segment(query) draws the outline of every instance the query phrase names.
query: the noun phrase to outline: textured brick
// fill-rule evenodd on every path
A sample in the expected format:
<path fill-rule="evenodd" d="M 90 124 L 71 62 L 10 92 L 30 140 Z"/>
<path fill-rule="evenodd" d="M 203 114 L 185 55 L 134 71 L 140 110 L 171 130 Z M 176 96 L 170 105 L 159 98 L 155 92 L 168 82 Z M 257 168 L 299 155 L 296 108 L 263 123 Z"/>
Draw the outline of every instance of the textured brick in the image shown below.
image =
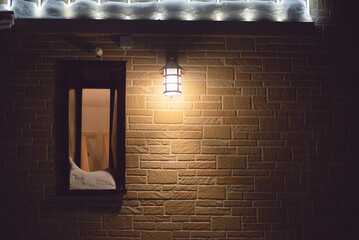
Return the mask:
<path fill-rule="evenodd" d="M 272 222 L 270 223 L 278 222 L 285 223 L 287 219 L 287 216 L 286 209 L 282 208 L 259 208 L 258 211 L 258 218 L 259 222 Z"/>
<path fill-rule="evenodd" d="M 291 88 L 269 88 L 268 91 L 268 100 L 271 101 L 295 101 L 296 99 L 296 90 Z"/>
<path fill-rule="evenodd" d="M 153 239 L 160 240 L 166 240 L 171 239 L 171 232 L 167 231 L 144 231 L 142 234 L 141 240 L 155 240 Z"/>
<path fill-rule="evenodd" d="M 183 112 L 181 111 L 155 111 L 155 113 L 154 122 L 158 124 L 164 123 L 173 124 L 178 123 L 182 123 L 183 121 Z"/>
<path fill-rule="evenodd" d="M 151 183 L 177 183 L 177 171 L 167 170 L 156 171 L 154 170 L 150 170 L 148 174 L 148 182 Z"/>
<path fill-rule="evenodd" d="M 217 230 L 240 230 L 241 228 L 241 217 L 222 217 L 217 216 L 219 217 L 212 217 L 212 229 Z"/>
<path fill-rule="evenodd" d="M 356 218 L 355 184 L 357 180 L 358 118 L 357 43 L 348 30 L 355 27 L 354 15 L 344 1 L 320 0 L 311 2 L 311 9 L 319 33 L 311 36 L 282 36 L 231 36 L 139 35 L 133 38 L 133 48 L 126 50 L 118 49 L 119 35 L 107 34 L 82 34 L 78 35 L 24 33 L 7 31 L 1 33 L 0 62 L 0 109 L 1 141 L 0 175 L 3 181 L 0 192 L 3 209 L 0 222 L 3 238 L 8 239 L 155 239 L 357 239 L 357 229 L 352 226 Z M 123 197 L 104 194 L 94 196 L 52 197 L 56 195 L 59 155 L 59 111 L 60 105 L 55 63 L 61 60 L 86 60 L 127 61 L 126 82 L 126 193 Z M 170 98 L 163 95 L 161 69 L 172 51 L 177 52 L 178 62 L 184 69 L 181 96 Z M 98 60 L 91 51 L 95 45 L 104 49 L 104 56 Z M 158 116 L 167 111 L 168 116 Z M 296 24 L 290 23 L 294 30 Z"/>
<path fill-rule="evenodd" d="M 121 216 L 105 215 L 103 218 L 103 225 L 105 229 L 132 229 L 133 227 L 133 217 L 131 216 Z"/>
<path fill-rule="evenodd" d="M 195 202 L 193 201 L 172 200 L 171 200 L 165 202 L 165 213 L 168 214 L 174 214 L 178 215 L 189 214 L 194 214 L 195 210 Z"/>
<path fill-rule="evenodd" d="M 171 144 L 171 152 L 175 154 L 182 153 L 182 154 L 195 153 L 199 153 L 200 151 L 200 142 L 198 141 L 173 141 Z"/>
<path fill-rule="evenodd" d="M 226 139 L 230 138 L 230 127 L 228 126 L 204 126 L 204 138 L 224 139 Z"/>
<path fill-rule="evenodd" d="M 251 101 L 250 97 L 229 97 L 225 96 L 224 98 L 223 96 L 223 108 L 226 109 L 250 109 L 251 107 Z"/>
<path fill-rule="evenodd" d="M 233 68 L 227 67 L 209 67 L 208 70 L 208 79 L 213 80 L 213 79 L 220 80 L 233 80 L 234 77 Z"/>
<path fill-rule="evenodd" d="M 145 108 L 145 96 L 126 96 L 126 107 L 132 109 Z"/>
<path fill-rule="evenodd" d="M 290 60 L 282 59 L 264 59 L 263 62 L 263 71 L 266 72 L 290 72 L 291 69 Z"/>
<path fill-rule="evenodd" d="M 236 38 L 234 39 L 227 39 L 226 44 L 226 50 L 237 50 L 241 51 L 246 50 L 254 50 L 254 40 L 252 39 L 242 39 Z"/>
<path fill-rule="evenodd" d="M 283 191 L 284 187 L 284 183 L 283 179 L 279 178 L 269 177 L 262 178 L 256 177 L 255 180 L 255 191 L 258 192 L 279 192 Z"/>
<path fill-rule="evenodd" d="M 204 186 L 198 188 L 198 198 L 203 199 L 225 199 L 226 195 L 225 187 L 223 186 Z"/>
<path fill-rule="evenodd" d="M 260 130 L 263 131 L 287 131 L 288 129 L 288 120 L 285 118 L 261 118 L 260 121 Z"/>
<path fill-rule="evenodd" d="M 245 158 L 240 156 L 218 156 L 217 167 L 220 169 L 244 169 L 246 165 L 245 164 Z"/>
<path fill-rule="evenodd" d="M 182 92 L 184 95 L 191 94 L 204 94 L 206 89 L 206 82 L 202 81 L 184 81 L 182 84 Z"/>

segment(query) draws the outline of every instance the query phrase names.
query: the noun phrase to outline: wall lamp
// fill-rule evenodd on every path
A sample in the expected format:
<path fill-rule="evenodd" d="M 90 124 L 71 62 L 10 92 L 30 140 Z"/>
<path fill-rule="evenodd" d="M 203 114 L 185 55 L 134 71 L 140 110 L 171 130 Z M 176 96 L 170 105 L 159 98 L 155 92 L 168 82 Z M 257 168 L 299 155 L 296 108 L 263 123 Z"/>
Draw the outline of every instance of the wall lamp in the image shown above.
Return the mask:
<path fill-rule="evenodd" d="M 169 61 L 162 69 L 164 70 L 163 75 L 164 73 L 163 79 L 164 95 L 167 96 L 176 96 L 181 94 L 181 70 L 184 70 L 175 62 L 174 57 L 170 57 Z"/>

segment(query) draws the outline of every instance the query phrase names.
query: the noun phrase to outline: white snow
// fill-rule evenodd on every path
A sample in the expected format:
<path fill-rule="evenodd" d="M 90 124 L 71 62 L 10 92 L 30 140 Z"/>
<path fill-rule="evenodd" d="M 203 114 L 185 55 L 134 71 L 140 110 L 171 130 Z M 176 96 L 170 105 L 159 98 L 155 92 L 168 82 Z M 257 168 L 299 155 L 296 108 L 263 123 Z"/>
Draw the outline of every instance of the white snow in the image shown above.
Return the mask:
<path fill-rule="evenodd" d="M 37 3 L 21 0 L 12 0 L 12 7 L 7 4 L 0 4 L 0 11 L 13 10 L 16 18 L 46 18 L 50 19 L 55 18 L 59 19 L 68 18 L 112 19 L 129 20 L 182 20 L 186 21 L 197 20 L 224 21 L 232 20 L 237 21 L 258 21 L 262 20 L 277 21 L 294 21 L 303 22 L 312 21 L 306 6 L 308 0 L 289 0 L 273 1 L 258 0 L 254 1 L 220 1 L 222 2 L 211 1 L 205 2 L 181 0 L 163 0 L 159 1 L 126 3 L 122 2 L 106 2 L 99 5 L 97 1 L 87 0 L 77 0 L 71 4 L 67 4 L 59 0 L 45 0 L 39 8 Z"/>
<path fill-rule="evenodd" d="M 70 189 L 73 190 L 97 190 L 112 189 L 116 189 L 116 184 L 112 175 L 109 170 L 103 170 L 92 172 L 87 172 L 81 169 L 73 162 L 71 158 L 69 160 L 71 168 L 70 171 Z"/>

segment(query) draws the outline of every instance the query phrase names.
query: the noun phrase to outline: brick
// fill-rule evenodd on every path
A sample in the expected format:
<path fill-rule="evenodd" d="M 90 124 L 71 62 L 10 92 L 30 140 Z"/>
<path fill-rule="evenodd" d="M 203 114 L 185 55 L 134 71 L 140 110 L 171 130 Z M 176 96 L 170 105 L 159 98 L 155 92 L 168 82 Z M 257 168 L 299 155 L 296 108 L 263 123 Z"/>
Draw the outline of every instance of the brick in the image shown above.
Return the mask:
<path fill-rule="evenodd" d="M 142 109 L 141 110 L 135 109 L 126 109 L 126 114 L 129 116 L 133 115 L 142 116 L 151 116 L 153 115 L 153 111 L 152 110 L 148 110 Z"/>
<path fill-rule="evenodd" d="M 133 217 L 131 216 L 121 216 L 109 215 L 105 215 L 103 218 L 103 227 L 106 229 L 132 229 L 133 227 Z"/>
<path fill-rule="evenodd" d="M 126 96 L 126 107 L 130 109 L 146 108 L 145 107 L 145 96 Z"/>
<path fill-rule="evenodd" d="M 250 109 L 251 107 L 251 98 L 249 97 L 234 97 L 224 96 L 223 99 L 223 108 L 226 109 Z"/>
<path fill-rule="evenodd" d="M 204 205 L 207 207 L 196 207 L 196 215 L 230 215 L 230 208 L 226 208 L 221 205 L 221 207 L 218 207 L 218 202 L 222 202 L 222 199 L 221 201 L 217 201 L 212 199 L 213 200 L 206 201 L 202 201 L 199 203 L 197 204 L 200 206 Z M 212 223 L 213 225 L 213 220 Z M 212 228 L 213 230 L 213 227 Z"/>
<path fill-rule="evenodd" d="M 215 178 L 211 177 L 183 177 L 179 178 L 178 184 L 191 185 L 213 185 L 215 182 Z M 189 172 L 192 173 L 194 172 Z"/>
<path fill-rule="evenodd" d="M 151 117 L 135 116 L 137 117 L 129 117 L 129 123 L 138 124 L 149 124 L 153 123 L 153 118 Z"/>
<path fill-rule="evenodd" d="M 208 79 L 211 80 L 233 80 L 234 78 L 234 73 L 233 68 L 229 67 L 209 67 L 208 70 Z"/>
<path fill-rule="evenodd" d="M 127 87 L 126 90 L 126 94 L 155 94 L 155 88 L 153 87 Z"/>
<path fill-rule="evenodd" d="M 190 59 L 188 62 L 189 65 L 199 65 L 204 66 L 215 65 L 219 66 L 223 65 L 223 60 L 219 59 Z"/>
<path fill-rule="evenodd" d="M 211 161 L 196 161 L 194 162 L 188 162 L 188 169 L 214 169 L 215 167 L 215 162 Z"/>
<path fill-rule="evenodd" d="M 235 154 L 236 152 L 236 148 L 232 147 L 221 147 L 209 146 L 207 147 L 202 147 L 202 153 L 205 154 Z"/>
<path fill-rule="evenodd" d="M 165 192 L 159 192 L 158 190 L 156 191 L 139 191 L 138 193 L 138 197 L 142 199 L 156 199 L 160 200 L 173 198 L 171 197 L 173 196 L 169 193 Z"/>
<path fill-rule="evenodd" d="M 291 67 L 290 60 L 282 59 L 263 59 L 263 71 L 266 72 L 289 72 L 291 71 Z"/>
<path fill-rule="evenodd" d="M 226 59 L 225 64 L 228 65 L 236 65 L 241 67 L 250 66 L 248 67 L 255 66 L 262 66 L 262 60 L 260 59 L 244 58 L 240 58 L 238 59 Z"/>
<path fill-rule="evenodd" d="M 287 131 L 288 129 L 288 120 L 285 118 L 260 118 L 260 130 L 263 131 Z"/>
<path fill-rule="evenodd" d="M 176 132 L 160 132 L 156 131 L 158 132 L 146 132 L 145 135 L 146 138 L 155 139 L 169 139 L 178 138 L 178 133 Z"/>
<path fill-rule="evenodd" d="M 159 170 L 161 171 L 154 170 L 150 170 L 148 173 L 148 182 L 151 183 L 177 183 L 177 171 L 171 170 Z"/>
<path fill-rule="evenodd" d="M 239 88 L 218 88 L 211 87 L 207 88 L 207 94 L 212 95 L 222 95 L 220 96 L 227 95 L 240 95 L 241 93 L 241 89 Z"/>
<path fill-rule="evenodd" d="M 254 181 L 254 178 L 250 177 L 218 177 L 217 180 L 217 184 L 222 185 L 252 185 Z"/>
<path fill-rule="evenodd" d="M 198 141 L 173 141 L 171 144 L 171 153 L 176 154 L 180 153 L 181 154 L 196 153 L 200 153 L 200 142 Z"/>
<path fill-rule="evenodd" d="M 225 186 L 199 186 L 198 189 L 198 198 L 203 199 L 225 199 L 226 197 L 226 190 Z"/>
<path fill-rule="evenodd" d="M 152 215 L 163 215 L 164 211 L 164 207 L 154 206 L 145 206 L 144 209 L 144 214 L 147 215 L 147 214 Z"/>
<path fill-rule="evenodd" d="M 206 74 L 204 73 L 193 73 L 187 72 L 182 75 L 183 83 L 188 83 L 186 82 L 195 80 L 197 81 L 201 80 L 205 80 L 206 78 Z"/>
<path fill-rule="evenodd" d="M 182 223 L 182 229 L 187 230 L 210 230 L 210 225 L 211 227 L 210 223 L 204 223 L 192 222 L 190 223 Z"/>
<path fill-rule="evenodd" d="M 215 111 L 211 110 L 204 110 L 203 112 L 203 116 L 234 116 L 236 115 L 236 111 L 234 110 L 213 110 Z"/>
<path fill-rule="evenodd" d="M 250 133 L 249 134 L 249 139 L 258 140 L 279 140 L 280 138 L 280 133 L 274 133 L 270 132 L 272 133 L 264 132 L 252 132 Z"/>
<path fill-rule="evenodd" d="M 160 240 L 166 240 L 171 239 L 171 232 L 169 231 L 143 231 L 142 234 L 141 240 L 155 240 L 153 239 Z"/>
<path fill-rule="evenodd" d="M 238 156 L 218 156 L 217 165 L 218 168 L 221 169 L 244 169 L 246 165 L 245 158 L 246 157 Z"/>
<path fill-rule="evenodd" d="M 172 109 L 184 110 L 185 109 L 191 109 L 193 108 L 193 104 L 192 103 L 182 102 L 170 102 L 169 104 L 169 108 Z"/>
<path fill-rule="evenodd" d="M 250 201 L 244 200 L 225 200 L 224 202 L 224 206 L 227 207 L 247 207 L 251 206 L 251 205 Z M 233 210 L 232 208 L 232 212 L 233 214 Z"/>
<path fill-rule="evenodd" d="M 174 200 L 173 200 L 169 200 L 165 202 L 165 213 L 168 214 L 184 215 L 185 214 L 194 214 L 195 212 L 195 202 L 193 201 Z"/>
<path fill-rule="evenodd" d="M 204 81 L 184 81 L 182 84 L 182 92 L 184 95 L 191 94 L 205 94 L 206 88 L 206 82 Z"/>
<path fill-rule="evenodd" d="M 215 230 L 241 230 L 241 217 L 234 217 L 218 216 L 214 216 L 216 217 L 212 217 L 212 229 Z"/>
<path fill-rule="evenodd" d="M 156 223 L 156 226 L 158 230 L 180 230 L 181 228 L 181 224 L 179 223 L 164 223 L 158 222 L 160 223 Z"/>
<path fill-rule="evenodd" d="M 202 137 L 202 132 L 180 132 L 179 134 L 179 138 L 182 139 L 201 139 Z"/>
<path fill-rule="evenodd" d="M 197 176 L 229 176 L 231 175 L 231 171 L 229 170 L 197 170 Z"/>
<path fill-rule="evenodd" d="M 183 112 L 181 111 L 155 111 L 154 122 L 157 124 L 168 124 L 183 123 Z"/>
<path fill-rule="evenodd" d="M 140 231 L 132 230 L 109 230 L 111 231 L 107 231 L 109 232 L 109 236 L 112 237 L 117 237 L 115 236 L 122 237 L 140 237 Z"/>
<path fill-rule="evenodd" d="M 287 216 L 286 209 L 282 208 L 258 208 L 258 221 L 261 222 L 268 222 L 273 223 L 277 222 L 284 223 L 287 221 Z"/>
<path fill-rule="evenodd" d="M 153 154 L 169 154 L 170 152 L 170 147 L 160 146 L 151 146 L 150 149 L 150 153 Z"/>
<path fill-rule="evenodd" d="M 296 101 L 296 90 L 291 88 L 269 88 L 268 91 L 268 100 L 271 101 Z"/>
<path fill-rule="evenodd" d="M 247 51 L 252 50 L 254 50 L 254 39 L 243 39 L 237 38 L 239 39 L 232 39 L 230 38 L 226 40 L 226 50 Z"/>
<path fill-rule="evenodd" d="M 184 124 L 189 125 L 219 125 L 221 123 L 221 119 L 218 117 L 188 117 L 184 119 Z"/>
<path fill-rule="evenodd" d="M 263 151 L 263 161 L 272 161 L 274 162 L 279 161 L 283 161 L 288 162 L 292 161 L 292 157 L 291 150 L 287 148 L 264 148 Z"/>
<path fill-rule="evenodd" d="M 168 102 L 147 102 L 147 108 L 150 109 L 168 109 L 169 107 L 169 106 Z"/>
<path fill-rule="evenodd" d="M 194 109 L 220 109 L 222 108 L 222 104 L 218 102 L 219 103 L 213 102 L 200 102 L 198 103 L 194 103 Z"/>
<path fill-rule="evenodd" d="M 229 139 L 231 135 L 230 128 L 230 126 L 204 126 L 204 138 L 224 139 Z"/>
<path fill-rule="evenodd" d="M 283 179 L 279 178 L 269 177 L 256 177 L 255 179 L 254 190 L 257 192 L 280 192 L 284 190 L 284 183 Z"/>

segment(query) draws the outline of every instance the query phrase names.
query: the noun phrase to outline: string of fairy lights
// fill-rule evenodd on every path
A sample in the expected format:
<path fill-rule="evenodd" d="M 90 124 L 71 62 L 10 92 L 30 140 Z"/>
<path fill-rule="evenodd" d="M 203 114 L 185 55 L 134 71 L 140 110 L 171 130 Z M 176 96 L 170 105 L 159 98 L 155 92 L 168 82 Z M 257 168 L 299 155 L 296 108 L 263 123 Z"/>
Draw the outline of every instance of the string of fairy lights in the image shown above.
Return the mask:
<path fill-rule="evenodd" d="M 6 8 L 9 10 L 11 10 L 13 3 L 14 0 L 7 0 Z M 310 14 L 310 0 L 304 0 L 306 3 L 306 9 L 308 14 Z M 45 0 L 35 0 L 38 8 L 41 8 Z M 127 0 L 127 4 L 137 3 L 138 4 L 144 3 L 144 1 L 139 2 L 136 0 Z M 111 0 L 110 1 L 100 0 L 94 0 L 94 2 L 98 2 L 96 3 L 100 5 L 103 3 L 107 2 L 111 2 Z M 75 3 L 76 0 L 67 0 L 67 5 L 70 6 L 74 3 Z M 239 2 L 255 2 L 259 0 L 257 0 L 236 0 Z M 268 2 L 273 2 L 278 4 L 282 2 L 284 0 L 268 0 Z M 188 3 L 194 2 L 198 2 L 198 0 L 187 0 Z M 224 2 L 227 0 L 214 0 L 218 3 Z M 166 0 L 157 0 L 158 3 L 165 1 Z M 204 1 L 203 3 L 205 4 L 206 2 Z M 152 1 L 147 1 L 150 2 L 154 2 Z"/>

